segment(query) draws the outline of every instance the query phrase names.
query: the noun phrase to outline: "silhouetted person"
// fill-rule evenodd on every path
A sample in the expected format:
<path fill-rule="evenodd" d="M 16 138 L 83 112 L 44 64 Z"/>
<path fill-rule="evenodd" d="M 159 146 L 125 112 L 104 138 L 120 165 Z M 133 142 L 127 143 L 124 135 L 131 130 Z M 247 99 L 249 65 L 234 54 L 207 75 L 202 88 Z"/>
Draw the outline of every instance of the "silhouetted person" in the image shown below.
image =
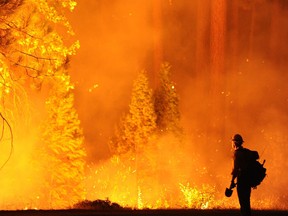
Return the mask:
<path fill-rule="evenodd" d="M 232 171 L 232 178 L 231 182 L 230 189 L 234 188 L 237 185 L 237 192 L 242 216 L 251 216 L 251 208 L 250 204 L 251 188 L 249 174 L 249 165 L 253 159 L 254 160 L 255 160 L 259 158 L 258 152 L 256 151 L 252 151 L 243 147 L 243 142 L 244 142 L 241 135 L 239 134 L 235 134 L 232 140 L 232 145 L 235 151 L 234 152 L 234 163 Z M 237 184 L 235 182 L 236 177 L 237 179 Z"/>

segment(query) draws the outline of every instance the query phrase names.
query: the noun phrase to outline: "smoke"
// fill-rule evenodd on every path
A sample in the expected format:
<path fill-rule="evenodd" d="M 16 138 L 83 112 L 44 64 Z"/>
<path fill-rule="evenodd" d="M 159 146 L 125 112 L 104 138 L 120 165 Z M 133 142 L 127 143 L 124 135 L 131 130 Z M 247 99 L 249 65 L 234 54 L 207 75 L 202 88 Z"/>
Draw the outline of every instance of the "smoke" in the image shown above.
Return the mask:
<path fill-rule="evenodd" d="M 185 1 L 159 0 L 162 22 L 157 23 L 162 29 L 156 29 L 154 21 L 155 0 L 140 1 L 128 0 L 79 0 L 74 12 L 68 17 L 81 44 L 81 48 L 71 62 L 71 77 L 75 85 L 76 106 L 84 131 L 86 147 L 88 151 L 89 169 L 86 177 L 87 199 L 108 198 L 115 202 L 130 206 L 140 205 L 139 194 L 146 197 L 151 203 L 164 207 L 169 204 L 179 207 L 179 203 L 173 203 L 178 196 L 181 206 L 191 206 L 187 201 L 190 195 L 196 195 L 202 199 L 207 199 L 208 207 L 238 207 L 236 192 L 229 201 L 224 196 L 224 189 L 229 186 L 233 152 L 231 148 L 230 139 L 236 133 L 243 135 L 245 147 L 259 151 L 261 161 L 266 158 L 267 177 L 257 190 L 252 191 L 252 206 L 256 208 L 287 208 L 286 171 L 288 167 L 286 156 L 288 152 L 285 143 L 287 139 L 287 77 L 287 48 L 283 42 L 287 34 L 287 3 L 281 3 L 283 7 L 276 9 L 278 13 L 274 16 L 268 1 L 258 1 L 262 8 L 253 12 L 245 6 L 240 6 L 238 24 L 239 34 L 232 36 L 232 24 L 227 21 L 228 30 L 226 41 L 227 56 L 225 56 L 226 67 L 220 77 L 218 92 L 213 92 L 211 86 L 213 82 L 209 66 L 210 60 L 208 56 L 196 63 L 197 33 L 197 7 L 205 1 Z M 155 159 L 154 168 L 145 176 L 142 191 L 137 187 L 137 168 L 133 159 L 120 162 L 111 157 L 108 145 L 109 137 L 113 135 L 115 126 L 128 108 L 131 95 L 132 84 L 140 71 L 146 68 L 153 88 L 157 83 L 155 65 L 162 60 L 170 62 L 175 87 L 180 97 L 180 110 L 186 137 L 180 146 L 174 147 L 173 137 L 165 136 L 156 141 L 157 151 L 148 155 Z M 41 96 L 31 91 L 29 96 L 33 102 L 30 111 L 33 122 L 29 124 L 24 120 L 16 123 L 21 126 L 15 135 L 13 156 L 2 170 L 1 174 L 6 177 L 0 179 L 1 192 L 0 203 L 4 208 L 33 208 L 41 205 L 41 181 L 43 173 L 38 172 L 39 168 L 35 157 L 35 146 L 39 145 L 39 127 L 45 114 L 43 90 Z M 1 164 L 9 154 L 11 138 L 7 129 L 1 143 Z M 209 23 L 202 39 L 209 43 Z M 26 110 L 26 106 L 16 112 L 29 119 L 31 117 L 20 111 Z M 236 53 L 232 52 L 232 44 L 238 42 L 238 49 Z M 205 15 L 202 21 L 209 20 L 209 4 Z M 155 63 L 155 49 L 160 47 L 158 59 Z M 161 39 L 159 44 L 155 45 L 155 35 Z M 209 44 L 203 52 L 209 54 Z M 157 203 L 159 193 L 162 203 Z"/>
<path fill-rule="evenodd" d="M 6 118 L 7 122 L 1 121 L 1 151 L 0 155 L 1 173 L 0 186 L 2 190 L 0 198 L 0 202 L 1 208 L 14 210 L 17 209 L 31 209 L 38 208 L 40 203 L 39 202 L 41 194 L 38 189 L 43 185 L 42 177 L 42 173 L 39 172 L 40 165 L 39 164 L 40 159 L 35 154 L 35 144 L 37 141 L 39 132 L 37 127 L 30 127 L 30 121 L 27 125 L 27 112 L 22 119 L 16 115 L 17 111 L 15 109 L 14 112 L 16 119 L 12 118 Z M 24 112 L 25 108 L 25 104 L 23 102 L 22 107 Z M 35 121 L 34 125 L 38 125 Z M 23 127 L 19 127 L 20 124 Z M 12 127 L 10 131 L 10 126 Z"/>
<path fill-rule="evenodd" d="M 142 1 L 93 1 L 85 0 L 79 1 L 73 16 L 70 17 L 71 23 L 75 30 L 76 36 L 80 41 L 81 47 L 77 55 L 72 61 L 72 78 L 76 86 L 76 105 L 83 125 L 86 138 L 87 147 L 91 149 L 89 156 L 94 160 L 105 159 L 109 153 L 107 146 L 107 139 L 114 131 L 115 123 L 119 120 L 122 113 L 127 110 L 133 81 L 140 70 L 146 69 L 144 64 L 147 53 L 151 48 L 151 27 L 149 23 L 152 19 L 149 16 L 150 4 Z"/>
<path fill-rule="evenodd" d="M 277 36 L 283 38 L 287 33 L 287 19 L 284 15 L 288 7 L 280 10 L 276 18 L 272 16 L 271 5 L 267 2 L 262 1 L 260 12 L 250 12 L 250 5 L 240 6 L 238 23 L 239 33 L 236 38 L 230 38 L 232 29 L 228 29 L 227 44 L 227 51 L 236 39 L 238 44 L 238 52 L 234 55 L 228 52 L 225 61 L 227 65 L 226 71 L 221 76 L 222 83 L 214 99 L 211 95 L 211 75 L 209 71 L 209 58 L 203 60 L 204 69 L 195 72 L 196 26 L 196 4 L 191 1 L 161 1 L 163 6 L 163 30 L 162 34 L 163 58 L 172 64 L 172 73 L 176 83 L 176 87 L 180 95 L 180 106 L 182 117 L 182 122 L 188 137 L 185 160 L 192 173 L 197 167 L 206 175 L 194 180 L 197 182 L 206 181 L 210 184 L 215 184 L 220 191 L 229 185 L 230 179 L 232 153 L 229 139 L 236 133 L 243 134 L 245 147 L 253 149 L 258 151 L 262 160 L 267 159 L 268 176 L 258 190 L 252 192 L 255 201 L 260 197 L 273 207 L 281 207 L 280 203 L 288 203 L 285 194 L 285 177 L 280 178 L 288 167 L 284 157 L 287 152 L 285 145 L 287 127 L 285 123 L 288 117 L 286 113 L 287 103 L 287 89 L 286 82 L 287 76 L 284 70 L 287 64 L 283 59 L 287 58 L 287 50 Z M 78 2 L 76 10 L 69 18 L 82 47 L 72 61 L 72 78 L 76 86 L 76 104 L 84 130 L 87 148 L 89 152 L 90 160 L 96 162 L 109 158 L 108 140 L 114 131 L 114 127 L 118 122 L 122 114 L 127 110 L 133 81 L 140 70 L 147 69 L 151 76 L 152 84 L 155 79 L 151 61 L 153 53 L 153 29 L 151 13 L 154 1 L 137 1 L 127 0 L 101 1 L 83 0 Z M 282 32 L 277 28 L 278 35 L 271 31 L 273 18 L 281 23 Z M 268 51 L 272 46 L 280 51 L 276 60 L 271 58 L 273 52 Z M 236 60 L 237 64 L 232 67 L 228 63 Z M 196 161 L 190 160 L 192 151 Z M 271 188 L 274 192 L 271 199 L 271 192 Z M 250 33 L 253 37 L 249 42 Z M 173 173 L 174 178 L 178 173 Z M 228 20 L 228 26 L 232 27 Z"/>

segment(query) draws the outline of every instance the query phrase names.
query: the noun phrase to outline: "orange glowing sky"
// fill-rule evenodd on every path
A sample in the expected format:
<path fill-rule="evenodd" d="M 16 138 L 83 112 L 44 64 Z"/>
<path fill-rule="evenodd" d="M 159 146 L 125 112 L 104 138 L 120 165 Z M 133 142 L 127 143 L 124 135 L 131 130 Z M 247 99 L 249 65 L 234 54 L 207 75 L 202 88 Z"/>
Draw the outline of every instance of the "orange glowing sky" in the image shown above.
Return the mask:
<path fill-rule="evenodd" d="M 109 2 L 101 0 L 81 0 L 69 18 L 72 25 L 81 44 L 77 56 L 73 57 L 71 70 L 73 79 L 76 84 L 76 104 L 84 129 L 87 143 L 95 149 L 93 155 L 97 158 L 104 158 L 107 152 L 106 138 L 113 133 L 114 124 L 119 120 L 119 116 L 126 110 L 129 102 L 132 82 L 139 70 L 146 69 L 151 76 L 151 86 L 155 84 L 156 75 L 153 70 L 154 40 L 155 34 L 159 34 L 163 38 L 159 42 L 163 48 L 163 59 L 171 63 L 175 81 L 181 98 L 182 120 L 194 134 L 196 126 L 199 133 L 208 131 L 203 124 L 207 123 L 207 108 L 205 104 L 209 104 L 208 92 L 210 80 L 206 69 L 209 59 L 200 72 L 195 70 L 196 28 L 197 9 L 201 8 L 203 13 L 209 14 L 209 5 L 204 5 L 206 1 L 177 1 L 169 0 L 152 1 L 114 0 Z M 281 40 L 287 33 L 287 18 L 282 15 L 288 7 L 281 9 L 276 17 L 271 16 L 273 7 L 266 2 L 257 5 L 261 10 L 254 11 L 253 17 L 248 3 L 240 0 L 238 27 L 239 34 L 235 36 L 233 32 L 231 13 L 227 12 L 227 33 L 225 46 L 227 49 L 237 42 L 238 46 L 237 68 L 224 71 L 222 77 L 224 84 L 222 91 L 224 107 L 223 114 L 225 118 L 223 125 L 219 126 L 222 134 L 214 139 L 220 139 L 225 144 L 236 130 L 242 132 L 254 141 L 254 137 L 264 137 L 261 131 L 266 130 L 266 121 L 275 121 L 279 114 L 283 118 L 287 102 L 284 68 L 288 54 L 283 45 L 278 41 L 270 42 L 275 34 Z M 156 28 L 153 12 L 156 2 L 161 3 L 162 29 Z M 279 58 L 278 65 L 270 61 L 268 49 L 272 45 L 277 47 Z M 281 25 L 281 32 L 271 31 L 271 23 L 274 19 L 279 22 L 276 27 Z M 232 59 L 231 54 L 227 53 L 225 60 L 228 66 Z M 253 125 L 253 133 L 252 135 L 246 125 Z M 204 32 L 209 35 L 209 27 Z M 231 3 L 227 3 L 227 8 L 231 7 Z M 203 20 L 209 20 L 205 16 Z M 202 117 L 196 119 L 196 115 Z M 252 19 L 255 24 L 251 25 Z M 249 41 L 252 33 L 253 38 Z"/>
<path fill-rule="evenodd" d="M 209 44 L 213 36 L 210 31 L 210 8 L 209 1 L 177 1 L 171 0 L 147 1 L 119 0 L 108 1 L 102 0 L 80 0 L 73 14 L 69 18 L 81 45 L 79 52 L 72 60 L 71 66 L 72 78 L 76 85 L 76 104 L 84 130 L 89 157 L 93 161 L 103 160 L 110 155 L 107 142 L 121 116 L 128 108 L 132 84 L 138 72 L 143 69 L 148 71 L 152 88 L 157 84 L 155 56 L 160 49 L 161 59 L 171 63 L 173 76 L 180 98 L 180 106 L 183 124 L 188 135 L 193 141 L 193 150 L 198 149 L 202 159 L 212 173 L 225 172 L 229 177 L 231 153 L 230 138 L 234 133 L 241 133 L 245 138 L 247 147 L 258 150 L 261 157 L 266 157 L 268 169 L 278 168 L 270 174 L 273 180 L 281 171 L 280 164 L 287 168 L 287 163 L 282 161 L 285 152 L 283 140 L 287 140 L 287 105 L 288 101 L 286 81 L 288 77 L 286 71 L 288 54 L 285 39 L 288 32 L 287 1 L 281 1 L 272 5 L 267 1 L 254 1 L 255 5 L 245 1 L 226 1 L 225 39 L 224 43 L 225 51 L 225 68 L 220 74 L 220 83 L 212 101 L 211 94 L 212 84 L 209 53 Z M 281 180 L 270 187 L 281 194 L 281 188 L 284 182 Z M 196 61 L 197 54 L 202 55 L 202 59 Z M 217 112 L 216 117 L 212 112 Z M 236 10 L 238 16 L 234 16 Z"/>

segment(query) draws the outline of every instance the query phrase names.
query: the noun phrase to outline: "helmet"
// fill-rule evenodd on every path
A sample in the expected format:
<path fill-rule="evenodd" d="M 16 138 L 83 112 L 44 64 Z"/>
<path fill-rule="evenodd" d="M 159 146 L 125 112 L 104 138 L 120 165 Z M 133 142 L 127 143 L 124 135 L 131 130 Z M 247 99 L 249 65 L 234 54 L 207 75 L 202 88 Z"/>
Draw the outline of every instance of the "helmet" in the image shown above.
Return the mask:
<path fill-rule="evenodd" d="M 243 137 L 239 134 L 235 134 L 232 140 L 233 141 L 238 143 L 242 143 L 241 144 L 245 141 L 241 138 Z"/>

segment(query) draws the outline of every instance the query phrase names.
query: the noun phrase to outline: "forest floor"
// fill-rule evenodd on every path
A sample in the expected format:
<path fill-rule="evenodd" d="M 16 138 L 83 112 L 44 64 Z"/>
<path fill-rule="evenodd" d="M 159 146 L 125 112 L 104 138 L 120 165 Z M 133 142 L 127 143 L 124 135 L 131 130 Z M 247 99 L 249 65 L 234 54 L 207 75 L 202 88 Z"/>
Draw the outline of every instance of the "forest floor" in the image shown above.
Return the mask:
<path fill-rule="evenodd" d="M 8 211 L 0 210 L 0 216 L 60 216 L 131 216 L 129 215 L 136 216 L 176 216 L 180 215 L 185 216 L 240 216 L 239 210 L 198 210 L 186 209 L 164 210 L 78 210 L 72 209 L 74 210 L 24 210 Z M 253 216 L 288 216 L 288 211 L 270 210 L 253 210 L 252 213 Z"/>

